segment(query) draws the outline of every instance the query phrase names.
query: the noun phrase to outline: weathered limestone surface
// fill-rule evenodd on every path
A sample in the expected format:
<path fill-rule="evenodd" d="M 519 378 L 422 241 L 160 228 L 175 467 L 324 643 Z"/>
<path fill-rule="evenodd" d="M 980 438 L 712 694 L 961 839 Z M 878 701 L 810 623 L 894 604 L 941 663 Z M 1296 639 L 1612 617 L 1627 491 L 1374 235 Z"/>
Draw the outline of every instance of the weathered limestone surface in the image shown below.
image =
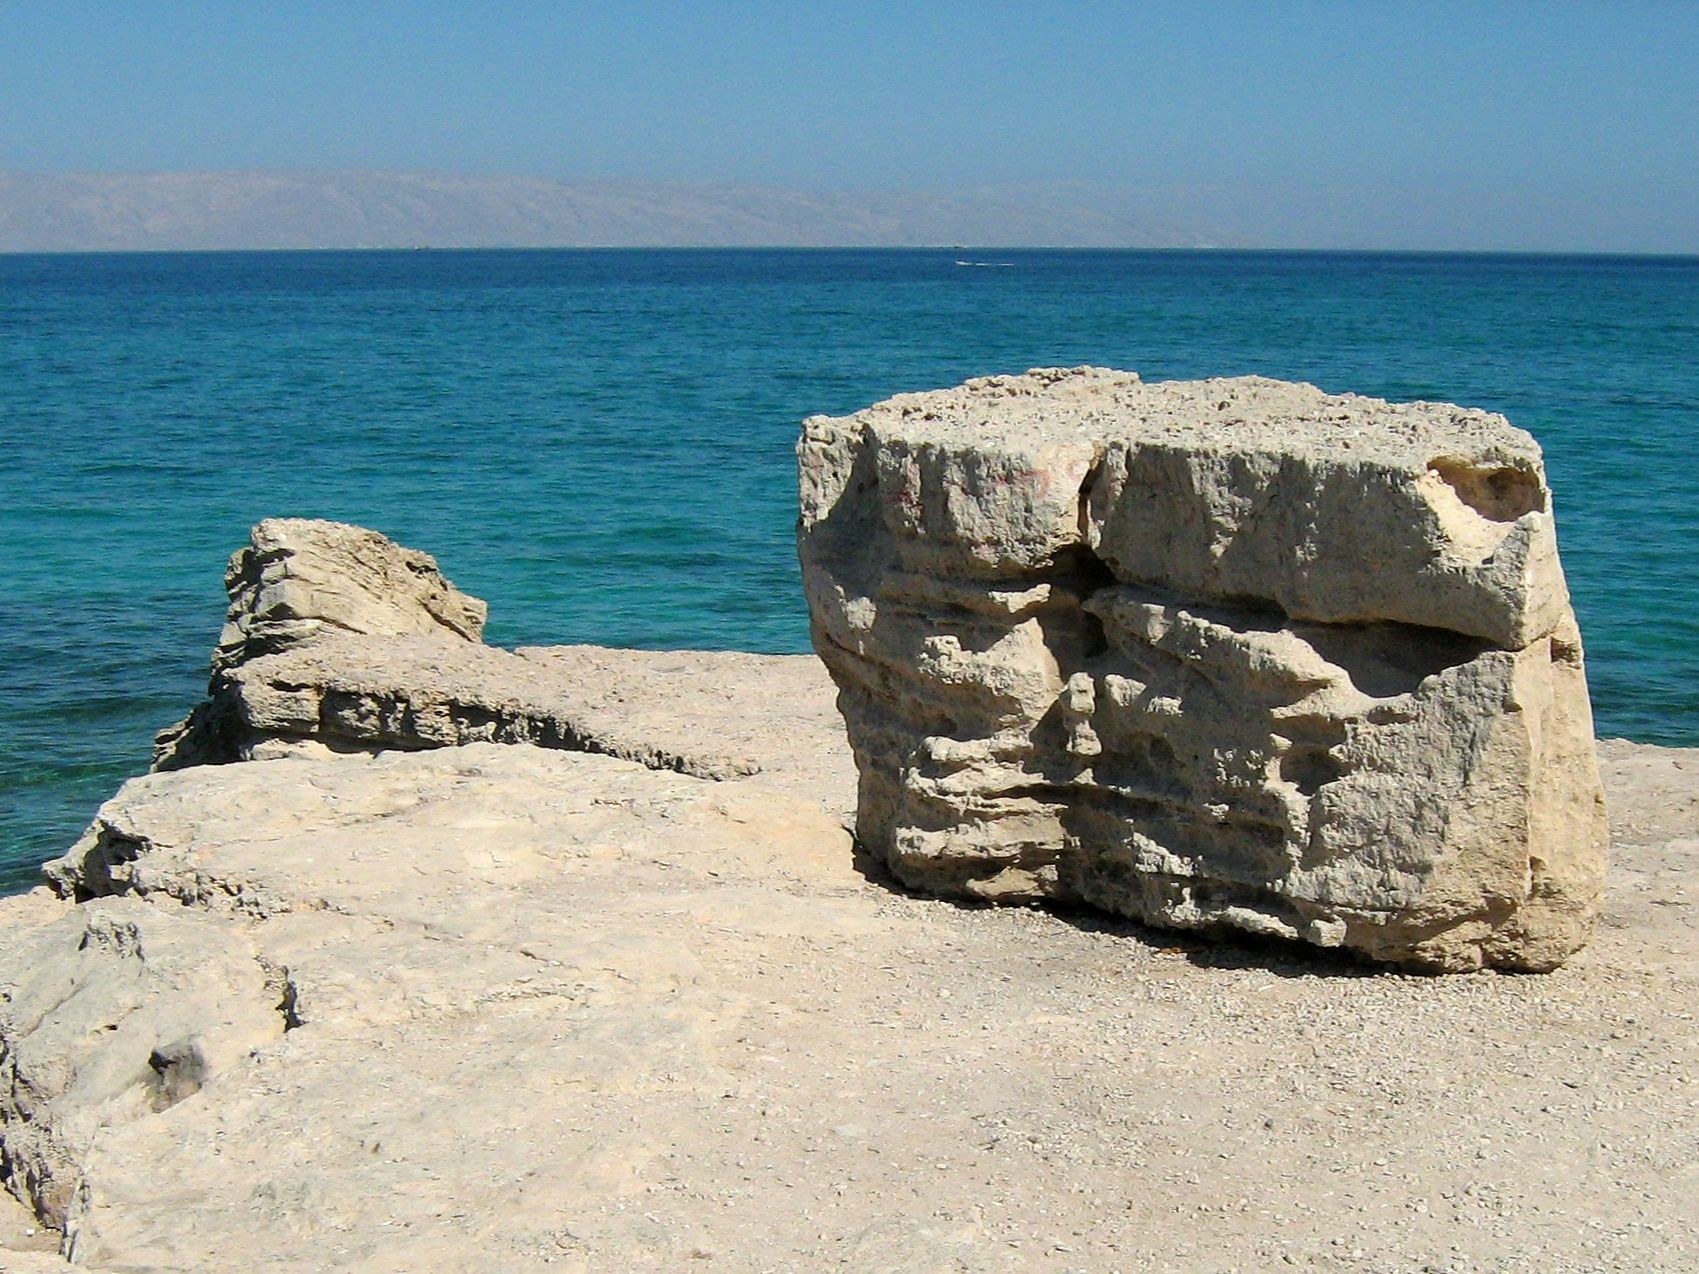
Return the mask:
<path fill-rule="evenodd" d="M 161 911 L 134 898 L 103 897 L 89 906 L 62 912 L 29 934 L 9 972 L 0 1042 L 8 1083 L 0 1093 L 5 1165 L 17 1188 L 53 1227 L 63 1229 L 83 1182 L 82 1156 L 105 1129 L 169 1108 L 257 1047 L 282 1036 L 289 1020 L 283 986 L 245 939 L 192 910 Z"/>
<path fill-rule="evenodd" d="M 60 891 L 0 899 L 0 1175 L 92 1270 L 489 1271 L 721 1268 L 945 1271 L 1220 1268 L 1600 1270 L 1692 1268 L 1698 1259 L 1689 1077 L 1698 1065 L 1699 928 L 1693 926 L 1699 753 L 1616 744 L 1605 747 L 1624 860 L 1598 941 L 1550 978 L 1411 978 L 1300 950 L 1225 948 L 1027 908 L 968 909 L 897 892 L 858 873 L 840 820 L 762 774 L 715 782 L 596 755 L 477 743 L 463 747 L 196 767 L 132 780 L 50 875 Z M 796 725 L 753 666 L 729 682 L 731 715 L 832 756 L 830 692 Z M 46 1254 L 13 1251 L 0 1230 L 0 1270 L 48 1269 Z M 801 788 L 842 783 L 797 761 Z"/>
<path fill-rule="evenodd" d="M 682 1086 L 667 1119 L 674 1126 L 727 1084 L 726 1065 L 764 1010 L 747 984 L 760 934 L 806 929 L 800 879 L 824 893 L 864 890 L 841 819 L 780 789 L 708 781 L 602 756 L 472 743 L 444 749 L 197 767 L 132 780 L 48 877 L 65 902 L 37 895 L 0 904 L 0 1167 L 80 1264 L 128 1269 L 530 1269 L 570 1259 L 593 1206 L 636 1263 L 689 1260 L 689 1233 L 661 1239 L 613 1207 L 637 1170 L 653 1171 L 666 1145 L 696 1145 L 690 1134 L 608 1136 L 614 1123 L 632 1127 L 667 1084 Z M 712 964 L 691 950 L 697 925 L 742 936 Z M 835 919 L 833 944 L 843 944 L 877 907 L 866 893 Z M 589 1100 L 610 1124 L 592 1132 L 579 1106 Z"/>
<path fill-rule="evenodd" d="M 272 519 L 254 528 L 252 545 L 233 557 L 225 578 L 231 605 L 214 661 L 207 699 L 187 720 L 160 735 L 154 769 L 299 755 L 426 749 L 478 742 L 527 743 L 541 747 L 601 753 L 705 778 L 722 779 L 762 772 L 781 786 L 814 741 L 835 738 L 825 670 L 814 660 L 781 659 L 740 652 L 616 651 L 594 646 L 497 648 L 480 643 L 486 604 L 460 592 L 438 573 L 433 559 L 362 528 L 310 520 Z M 765 680 L 776 704 L 789 704 L 801 729 L 789 738 L 736 706 L 737 686 L 752 678 Z M 853 782 L 810 794 L 835 812 L 853 809 Z"/>
<path fill-rule="evenodd" d="M 156 742 L 155 769 L 240 760 L 259 740 L 242 719 L 240 688 L 234 684 L 236 671 L 250 661 L 307 646 L 339 633 L 381 641 L 413 636 L 457 646 L 480 641 L 487 610 L 484 602 L 461 593 L 442 575 L 431 555 L 402 547 L 370 529 L 324 520 L 276 518 L 255 525 L 249 545 L 232 555 L 224 575 L 229 602 L 225 624 L 213 655 L 208 697 L 188 718 L 160 733 Z"/>
<path fill-rule="evenodd" d="M 1224 1268 L 1690 1269 L 1698 1258 L 1688 1077 L 1698 1066 L 1699 929 L 1692 925 L 1699 763 L 1693 751 L 1604 744 L 1621 857 L 1599 941 L 1551 978 L 1411 978 L 1297 948 L 1193 945 L 1125 924 L 1030 908 L 968 909 L 890 889 L 849 842 L 855 768 L 819 660 L 568 648 L 506 655 L 455 635 L 332 631 L 231 663 L 229 703 L 252 713 L 251 764 L 196 765 L 128 782 L 33 894 L 0 899 L 0 1184 L 31 1211 L 0 1208 L 0 1271 L 67 1268 L 47 1247 L 95 1270 L 348 1270 L 869 1269 L 915 1271 Z M 551 717 L 565 702 L 573 736 L 644 760 L 490 741 L 434 746 Z M 1069 699 L 1068 737 L 1088 750 L 1083 685 Z M 1291 656 L 1277 623 L 1244 638 Z"/>
<path fill-rule="evenodd" d="M 845 419 L 811 418 L 799 445 L 802 510 L 799 537 L 816 647 L 835 678 L 860 773 L 858 834 L 908 884 L 950 894 L 1087 903 L 1162 925 L 1279 935 L 1439 970 L 1553 968 L 1585 942 L 1600 906 L 1607 841 L 1580 644 L 1557 554 L 1549 494 L 1535 442 L 1500 417 L 1438 403 L 1398 405 L 1257 378 L 1146 385 L 1130 373 L 1075 368 L 977 380 L 953 390 L 899 396 Z"/>
<path fill-rule="evenodd" d="M 477 742 L 529 743 L 541 747 L 602 753 L 712 779 L 751 774 L 784 759 L 772 736 L 753 735 L 731 714 L 715 711 L 713 687 L 756 667 L 773 677 L 775 692 L 818 707 L 813 690 L 829 682 L 820 666 L 736 652 L 616 652 L 596 647 L 521 648 L 517 651 L 418 637 L 370 638 L 339 633 L 324 635 L 308 644 L 236 666 L 218 675 L 213 700 L 226 724 L 221 738 L 232 744 L 216 761 L 267 759 L 282 755 L 434 748 Z M 170 760 L 155 768 L 180 768 Z"/>
<path fill-rule="evenodd" d="M 399 546 L 381 534 L 362 527 L 320 520 L 280 518 L 264 520 L 253 529 L 250 545 L 232 556 L 224 578 L 231 602 L 214 661 L 214 669 L 301 644 L 328 630 L 377 636 L 425 635 L 479 642 L 488 612 L 484 602 L 461 593 L 442 575 L 433 556 Z"/>

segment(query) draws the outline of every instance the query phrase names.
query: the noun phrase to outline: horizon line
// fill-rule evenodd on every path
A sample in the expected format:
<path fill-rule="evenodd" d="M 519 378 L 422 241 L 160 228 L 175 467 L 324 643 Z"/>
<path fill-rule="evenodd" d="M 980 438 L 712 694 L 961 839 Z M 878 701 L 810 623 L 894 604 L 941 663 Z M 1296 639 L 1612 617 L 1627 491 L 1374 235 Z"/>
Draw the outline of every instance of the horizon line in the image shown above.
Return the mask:
<path fill-rule="evenodd" d="M 1097 253 L 1342 256 L 1467 257 L 1699 261 L 1699 253 L 1611 249 L 1316 247 L 1197 245 L 911 244 L 607 244 L 413 245 L 275 246 L 194 248 L 0 249 L 0 257 L 190 256 L 361 253 L 365 254 L 540 252 L 675 252 L 818 253 L 841 252 L 896 253 L 933 252 Z"/>

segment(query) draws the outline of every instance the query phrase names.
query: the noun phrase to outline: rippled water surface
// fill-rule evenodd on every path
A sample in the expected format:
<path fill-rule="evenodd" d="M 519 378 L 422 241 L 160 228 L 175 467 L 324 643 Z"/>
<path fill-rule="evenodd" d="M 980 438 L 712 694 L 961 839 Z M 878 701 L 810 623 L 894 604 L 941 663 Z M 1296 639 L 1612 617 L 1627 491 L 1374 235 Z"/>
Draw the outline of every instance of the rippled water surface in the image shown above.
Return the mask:
<path fill-rule="evenodd" d="M 39 859 L 62 851 L 121 778 L 145 768 L 152 732 L 180 716 L 200 692 L 222 611 L 221 564 L 259 517 L 281 513 L 358 521 L 434 553 L 457 584 L 491 602 L 490 640 L 806 650 L 806 627 L 793 553 L 793 438 L 804 414 L 850 411 L 891 393 L 1040 365 L 1104 364 L 1137 370 L 1150 379 L 1254 372 L 1399 399 L 1434 397 L 1503 411 L 1542 441 L 1556 494 L 1561 544 L 1584 630 L 1599 732 L 1699 746 L 1699 260 L 1167 252 L 996 252 L 1003 269 L 958 268 L 960 251 L 426 252 L 0 257 L 0 886 L 27 881 Z"/>

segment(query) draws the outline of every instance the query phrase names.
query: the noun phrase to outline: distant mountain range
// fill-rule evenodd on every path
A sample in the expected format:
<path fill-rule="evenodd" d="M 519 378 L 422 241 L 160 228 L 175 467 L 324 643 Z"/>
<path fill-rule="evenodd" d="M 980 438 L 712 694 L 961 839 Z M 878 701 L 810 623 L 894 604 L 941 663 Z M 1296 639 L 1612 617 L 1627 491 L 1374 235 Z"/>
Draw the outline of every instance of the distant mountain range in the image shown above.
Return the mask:
<path fill-rule="evenodd" d="M 1016 191 L 806 193 L 794 190 L 726 185 L 558 182 L 539 178 L 355 171 L 50 174 L 0 173 L 0 251 L 577 246 L 922 246 L 942 245 L 1190 247 L 1207 245 L 1211 236 L 1194 227 L 1107 206 L 1102 196 L 1058 186 Z"/>

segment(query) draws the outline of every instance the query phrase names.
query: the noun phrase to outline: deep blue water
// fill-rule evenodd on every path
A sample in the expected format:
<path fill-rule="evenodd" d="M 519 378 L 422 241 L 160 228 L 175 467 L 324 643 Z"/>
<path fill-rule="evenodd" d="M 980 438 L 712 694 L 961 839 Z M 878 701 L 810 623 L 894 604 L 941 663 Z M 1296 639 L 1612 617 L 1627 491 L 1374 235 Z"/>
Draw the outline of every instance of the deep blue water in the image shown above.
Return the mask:
<path fill-rule="evenodd" d="M 1699 259 L 1173 252 L 519 251 L 0 256 L 0 887 L 29 879 L 35 861 L 62 851 L 123 777 L 145 768 L 152 735 L 198 697 L 223 609 L 221 565 L 259 517 L 284 514 L 358 521 L 435 554 L 456 583 L 491 602 L 490 640 L 806 650 L 806 627 L 793 554 L 793 437 L 806 413 L 849 411 L 892 393 L 1041 365 L 1109 364 L 1157 379 L 1257 372 L 1398 399 L 1437 398 L 1503 411 L 1543 442 L 1556 495 L 1562 548 L 1584 630 L 1599 732 L 1684 745 L 1699 737 Z M 1010 262 L 1008 269 L 960 269 L 960 256 Z"/>

